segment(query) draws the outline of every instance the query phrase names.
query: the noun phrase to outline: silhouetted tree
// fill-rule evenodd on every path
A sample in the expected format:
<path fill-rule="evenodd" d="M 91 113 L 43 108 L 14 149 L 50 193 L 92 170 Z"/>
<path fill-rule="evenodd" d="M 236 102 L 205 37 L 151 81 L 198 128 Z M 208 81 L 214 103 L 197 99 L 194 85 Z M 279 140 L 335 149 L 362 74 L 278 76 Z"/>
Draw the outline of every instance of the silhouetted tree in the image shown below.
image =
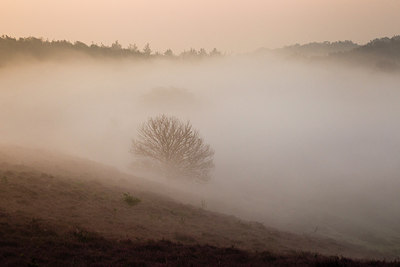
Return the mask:
<path fill-rule="evenodd" d="M 116 50 L 122 50 L 122 46 L 118 41 L 117 39 L 113 44 L 112 42 L 111 49 Z"/>
<path fill-rule="evenodd" d="M 205 181 L 210 178 L 210 173 L 214 166 L 213 160 L 214 152 L 209 145 L 204 143 L 203 139 L 199 135 L 198 131 L 193 128 L 189 121 L 183 122 L 174 117 L 170 117 L 165 115 L 161 115 L 150 119 L 146 122 L 142 124 L 138 131 L 138 136 L 136 140 L 133 140 L 131 152 L 140 158 L 146 160 L 150 160 L 156 168 L 161 170 L 168 177 L 182 177 L 196 179 Z"/>
<path fill-rule="evenodd" d="M 139 51 L 139 50 L 136 44 L 129 44 L 128 48 L 129 50 L 130 51 L 136 53 L 140 52 Z"/>
<path fill-rule="evenodd" d="M 172 50 L 170 49 L 168 49 L 164 52 L 164 56 L 170 57 L 174 56 L 174 54 Z"/>
<path fill-rule="evenodd" d="M 152 51 L 150 47 L 150 45 L 148 42 L 143 49 L 143 51 L 144 55 L 149 56 L 151 55 Z"/>
<path fill-rule="evenodd" d="M 180 56 L 181 58 L 186 59 L 194 59 L 198 57 L 198 51 L 197 53 L 196 49 L 191 48 L 190 50 L 186 51 L 186 50 L 181 53 Z"/>
<path fill-rule="evenodd" d="M 198 53 L 198 56 L 203 57 L 209 56 L 208 55 L 208 54 L 204 48 L 201 48 Z"/>
<path fill-rule="evenodd" d="M 210 52 L 210 56 L 215 56 L 213 57 L 217 56 L 221 56 L 223 54 L 215 48 Z"/>
<path fill-rule="evenodd" d="M 87 49 L 88 47 L 85 43 L 78 41 L 77 40 L 74 44 L 74 47 L 77 49 Z"/>

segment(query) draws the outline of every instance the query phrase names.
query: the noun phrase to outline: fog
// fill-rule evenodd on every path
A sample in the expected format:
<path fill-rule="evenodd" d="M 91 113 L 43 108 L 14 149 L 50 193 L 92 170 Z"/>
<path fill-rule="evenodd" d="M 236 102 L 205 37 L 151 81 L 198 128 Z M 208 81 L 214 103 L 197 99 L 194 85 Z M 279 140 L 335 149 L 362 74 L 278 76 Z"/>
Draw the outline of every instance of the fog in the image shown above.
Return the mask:
<path fill-rule="evenodd" d="M 161 178 L 148 177 L 189 192 L 194 198 L 184 200 L 191 203 L 206 202 L 208 209 L 236 215 L 244 219 L 261 221 L 267 225 L 298 233 L 327 236 L 370 245 L 380 243 L 389 245 L 400 241 L 400 178 L 400 129 L 398 119 L 400 112 L 400 75 L 335 65 L 309 64 L 270 57 L 232 56 L 193 62 L 153 60 L 148 62 L 83 60 L 64 63 L 48 62 L 13 65 L 0 69 L 0 143 L 55 150 L 112 165 L 126 172 L 137 173 L 132 164 L 133 158 L 129 151 L 139 125 L 149 117 L 163 113 L 190 121 L 215 151 L 215 168 L 212 179 L 208 184 L 190 183 L 181 184 Z"/>

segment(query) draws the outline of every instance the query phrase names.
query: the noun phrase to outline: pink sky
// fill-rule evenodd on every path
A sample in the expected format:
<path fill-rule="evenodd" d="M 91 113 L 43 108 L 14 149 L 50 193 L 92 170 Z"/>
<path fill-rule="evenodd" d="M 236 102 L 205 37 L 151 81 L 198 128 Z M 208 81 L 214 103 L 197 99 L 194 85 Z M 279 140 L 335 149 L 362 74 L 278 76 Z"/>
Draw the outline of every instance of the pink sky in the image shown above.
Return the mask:
<path fill-rule="evenodd" d="M 178 51 L 192 47 L 210 49 L 215 47 L 227 52 L 236 52 L 249 51 L 262 47 L 274 48 L 290 44 L 317 41 L 353 40 L 362 44 L 374 38 L 400 34 L 400 0 L 204 0 L 200 1 L 188 0 L 109 0 L 0 0 L 0 33 L 18 37 L 32 36 L 53 39 L 66 39 L 72 41 L 80 40 L 90 44 L 91 42 L 109 44 L 116 40 L 125 45 L 136 43 L 140 48 L 148 41 L 154 49 L 162 51 L 168 48 Z"/>

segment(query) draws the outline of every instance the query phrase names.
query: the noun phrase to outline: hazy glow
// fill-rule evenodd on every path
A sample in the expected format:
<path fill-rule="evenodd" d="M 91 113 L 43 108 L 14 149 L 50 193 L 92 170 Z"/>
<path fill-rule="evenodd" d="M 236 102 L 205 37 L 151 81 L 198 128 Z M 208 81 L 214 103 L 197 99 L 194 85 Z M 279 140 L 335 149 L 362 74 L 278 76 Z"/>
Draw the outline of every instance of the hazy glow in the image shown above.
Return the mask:
<path fill-rule="evenodd" d="M 367 70 L 350 68 L 345 66 L 315 65 L 283 61 L 273 58 L 227 57 L 220 59 L 202 61 L 198 63 L 172 61 L 133 62 L 125 61 L 80 61 L 65 63 L 48 62 L 41 64 L 14 65 L 0 70 L 0 144 L 14 144 L 57 150 L 112 165 L 127 170 L 134 160 L 129 151 L 131 140 L 136 134 L 138 126 L 149 117 L 163 113 L 176 116 L 184 120 L 189 119 L 216 151 L 215 160 L 216 167 L 213 179 L 207 185 L 181 185 L 184 192 L 190 192 L 194 203 L 199 203 L 201 198 L 207 199 L 208 208 L 299 233 L 312 233 L 317 226 L 318 234 L 375 246 L 397 247 L 400 239 L 400 198 L 399 194 L 400 128 L 398 122 L 400 92 L 398 88 L 400 77 L 396 74 L 375 73 Z M 165 180 L 166 184 L 175 186 L 173 180 Z M 142 178 L 137 169 L 128 169 Z"/>
<path fill-rule="evenodd" d="M 333 41 L 349 39 L 363 43 L 377 37 L 399 35 L 400 15 L 400 1 L 396 0 L 248 0 L 205 0 L 201 1 L 187 0 L 117 0 L 113 1 L 95 0 L 80 1 L 76 0 L 62 0 L 58 1 L 42 0 L 1 0 L 0 33 L 18 37 L 37 36 L 52 39 L 80 40 L 88 43 L 92 42 L 109 44 L 117 39 L 124 45 L 135 42 L 141 47 L 149 41 L 156 50 L 171 48 L 178 51 L 192 47 L 209 49 L 217 47 L 227 52 L 251 50 L 262 46 L 271 48 L 299 42 L 322 41 L 329 40 Z"/>

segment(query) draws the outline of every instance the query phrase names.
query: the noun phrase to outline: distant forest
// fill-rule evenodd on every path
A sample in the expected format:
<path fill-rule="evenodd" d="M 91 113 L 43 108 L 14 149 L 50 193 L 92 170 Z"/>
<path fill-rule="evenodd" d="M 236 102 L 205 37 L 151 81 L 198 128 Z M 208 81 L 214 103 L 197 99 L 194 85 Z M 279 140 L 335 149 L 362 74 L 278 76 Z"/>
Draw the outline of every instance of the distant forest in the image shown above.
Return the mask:
<path fill-rule="evenodd" d="M 29 57 L 33 59 L 42 60 L 53 58 L 66 58 L 72 55 L 79 54 L 89 56 L 95 58 L 133 58 L 137 59 L 156 58 L 181 59 L 198 59 L 206 57 L 216 57 L 223 54 L 215 48 L 208 52 L 204 48 L 197 50 L 193 48 L 176 55 L 169 49 L 162 53 L 152 51 L 150 44 L 146 44 L 144 48 L 140 50 L 134 43 L 125 48 L 117 41 L 110 46 L 94 44 L 88 45 L 79 41 L 72 43 L 65 40 L 50 41 L 40 38 L 30 37 L 17 39 L 4 35 L 0 37 L 0 65 L 15 59 Z"/>
<path fill-rule="evenodd" d="M 330 58 L 331 57 L 335 59 L 343 60 L 369 66 L 372 66 L 380 70 L 387 71 L 400 70 L 400 36 L 395 36 L 391 38 L 383 38 L 375 39 L 364 45 L 360 46 L 348 51 L 341 52 L 330 54 Z"/>
<path fill-rule="evenodd" d="M 361 46 L 351 41 L 345 41 L 331 42 L 325 41 L 327 42 L 314 42 L 302 45 L 298 44 L 293 45 L 284 47 L 276 50 L 279 53 L 288 53 L 294 55 L 306 56 L 311 57 L 323 56 L 327 56 L 334 53 L 350 51 Z"/>
<path fill-rule="evenodd" d="M 299 44 L 288 46 L 274 50 L 264 49 L 259 49 L 257 53 L 277 54 L 288 58 L 301 59 L 306 59 L 312 61 L 327 61 L 342 62 L 370 67 L 381 70 L 386 71 L 400 70 L 400 36 L 395 36 L 391 38 L 388 37 L 375 39 L 364 45 L 360 45 L 350 41 L 326 42 L 315 42 L 301 45 Z"/>
<path fill-rule="evenodd" d="M 79 41 L 72 43 L 66 40 L 50 41 L 40 38 L 30 37 L 17 39 L 4 35 L 0 37 L 0 66 L 16 59 L 28 60 L 29 59 L 41 60 L 52 59 L 65 59 L 69 58 L 73 55 L 82 55 L 94 58 L 121 58 L 142 59 L 157 58 L 193 60 L 222 56 L 221 52 L 214 48 L 213 50 L 208 52 L 202 48 L 198 50 L 192 48 L 179 54 L 175 54 L 170 48 L 162 53 L 156 51 L 152 51 L 150 44 L 146 44 L 143 49 L 140 49 L 134 44 L 124 48 L 117 40 L 110 46 L 94 44 L 88 45 Z M 400 70 L 400 36 L 395 36 L 391 38 L 386 37 L 373 40 L 365 45 L 359 45 L 350 41 L 326 42 L 315 42 L 302 45 L 297 44 L 273 50 L 267 49 L 260 49 L 256 51 L 255 55 L 266 54 L 273 54 L 287 57 L 313 60 L 326 60 L 338 62 L 346 62 L 352 64 L 362 65 L 385 71 Z"/>

